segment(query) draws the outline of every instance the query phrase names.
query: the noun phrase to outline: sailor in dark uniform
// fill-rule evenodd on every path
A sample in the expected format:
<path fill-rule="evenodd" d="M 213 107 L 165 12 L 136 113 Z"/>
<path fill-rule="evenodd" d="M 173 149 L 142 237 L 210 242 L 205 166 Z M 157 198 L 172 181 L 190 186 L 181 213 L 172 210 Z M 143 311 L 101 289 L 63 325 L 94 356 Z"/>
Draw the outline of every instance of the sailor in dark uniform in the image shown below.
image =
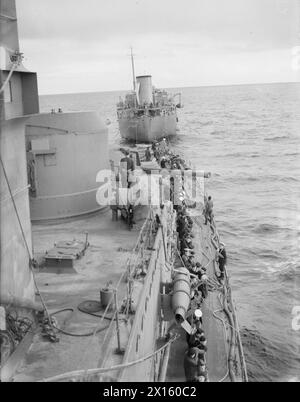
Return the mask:
<path fill-rule="evenodd" d="M 202 374 L 202 369 L 203 365 L 202 364 L 205 352 L 197 348 L 190 348 L 186 353 L 184 359 L 184 366 L 186 381 L 189 382 L 198 382 L 199 378 Z"/>
<path fill-rule="evenodd" d="M 219 252 L 219 256 L 218 260 L 219 264 L 220 274 L 219 279 L 223 280 L 224 278 L 225 271 L 227 262 L 227 256 L 225 246 L 222 242 L 220 245 Z"/>
<path fill-rule="evenodd" d="M 150 147 L 149 147 L 146 149 L 145 156 L 147 162 L 151 161 L 151 154 Z"/>
<path fill-rule="evenodd" d="M 134 171 L 135 167 L 134 161 L 131 157 L 130 159 L 129 152 L 127 151 L 125 151 L 125 157 L 121 159 L 120 164 L 120 168 L 122 187 L 124 188 L 128 187 L 129 188 L 131 184 L 129 180 L 129 173 Z"/>

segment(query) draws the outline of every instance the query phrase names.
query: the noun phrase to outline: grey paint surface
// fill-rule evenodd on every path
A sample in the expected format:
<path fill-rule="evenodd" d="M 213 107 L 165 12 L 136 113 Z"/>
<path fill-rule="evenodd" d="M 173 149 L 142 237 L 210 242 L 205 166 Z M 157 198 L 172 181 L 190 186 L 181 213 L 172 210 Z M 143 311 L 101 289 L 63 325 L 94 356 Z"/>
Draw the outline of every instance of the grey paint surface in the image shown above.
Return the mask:
<path fill-rule="evenodd" d="M 88 112 L 86 113 L 69 113 L 43 114 L 35 116 L 28 121 L 26 131 L 27 155 L 34 158 L 36 194 L 31 197 L 31 217 L 32 221 L 47 219 L 55 219 L 80 215 L 101 209 L 103 206 L 98 204 L 96 200 L 96 193 L 101 184 L 96 182 L 97 173 L 102 170 L 109 169 L 108 144 L 108 129 L 101 121 L 97 113 Z M 44 143 L 44 149 L 35 150 L 36 146 Z"/>
<path fill-rule="evenodd" d="M 168 136 L 175 135 L 176 133 L 176 125 L 177 123 L 175 114 L 171 114 L 171 115 L 139 118 L 133 119 L 121 118 L 119 121 L 120 132 L 122 137 L 128 140 L 142 142 L 152 142 Z"/>
<path fill-rule="evenodd" d="M 1 295 L 6 296 L 13 296 L 20 299 L 25 298 L 30 300 L 34 300 L 34 289 L 33 285 L 32 274 L 29 268 L 29 258 L 11 198 L 9 192 L 2 167 L 0 167 L 0 248 L 1 270 Z M 27 181 L 25 149 L 25 124 L 26 118 L 1 122 L 0 137 L 0 143 L 1 155 L 12 191 L 23 229 L 25 234 L 29 249 L 31 250 L 32 246 L 30 217 L 29 216 L 29 203 Z"/>

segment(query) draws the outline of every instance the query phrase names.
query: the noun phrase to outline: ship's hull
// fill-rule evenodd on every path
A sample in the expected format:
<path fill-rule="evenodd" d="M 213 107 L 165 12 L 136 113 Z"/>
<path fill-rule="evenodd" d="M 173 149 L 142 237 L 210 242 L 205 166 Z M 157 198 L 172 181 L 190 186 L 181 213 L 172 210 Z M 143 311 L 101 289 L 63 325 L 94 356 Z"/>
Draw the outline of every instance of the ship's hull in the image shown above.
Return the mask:
<path fill-rule="evenodd" d="M 129 141 L 140 142 L 145 142 L 150 143 L 163 138 L 175 135 L 177 126 L 177 117 L 175 113 L 170 115 L 160 116 L 156 116 L 152 117 L 148 116 L 144 116 L 140 118 L 129 118 L 123 117 L 119 119 L 119 125 L 121 136 L 125 139 Z"/>

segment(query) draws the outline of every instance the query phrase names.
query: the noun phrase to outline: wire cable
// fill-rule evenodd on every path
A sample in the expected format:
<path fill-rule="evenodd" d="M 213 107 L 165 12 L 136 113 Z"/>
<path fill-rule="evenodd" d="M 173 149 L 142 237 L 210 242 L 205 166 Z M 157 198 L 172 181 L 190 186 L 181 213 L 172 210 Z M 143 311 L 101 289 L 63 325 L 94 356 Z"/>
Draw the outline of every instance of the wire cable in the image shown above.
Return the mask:
<path fill-rule="evenodd" d="M 76 371 L 67 373 L 39 381 L 40 382 L 55 382 L 68 379 L 77 377 L 81 377 L 87 375 L 92 375 L 103 374 L 112 371 L 120 370 L 126 368 L 136 365 L 150 359 L 164 350 L 171 344 L 177 340 L 179 336 L 175 335 L 174 337 L 169 340 L 166 344 L 154 352 L 142 358 L 138 359 L 134 361 L 123 364 L 105 368 L 99 368 L 84 370 Z"/>
<path fill-rule="evenodd" d="M 62 329 L 56 324 L 53 324 L 53 327 L 59 332 L 65 335 L 75 337 L 88 337 L 94 335 L 94 331 L 87 333 L 80 334 L 74 333 L 69 332 Z M 72 308 L 68 308 L 60 310 L 50 314 L 50 317 L 69 311 L 69 312 L 74 313 L 74 309 Z M 97 331 L 97 333 L 101 332 L 108 328 L 108 324 L 107 326 L 100 328 Z"/>
<path fill-rule="evenodd" d="M 79 311 L 85 314 L 90 315 L 94 317 L 103 318 L 110 321 L 116 321 L 116 319 L 112 316 L 113 317 L 104 316 L 104 314 L 97 314 L 93 312 L 89 312 L 79 305 L 77 308 Z M 120 320 L 126 320 L 125 318 L 121 318 Z"/>
<path fill-rule="evenodd" d="M 1 156 L 0 154 L 0 163 L 1 163 L 5 179 L 5 180 L 7 184 L 10 195 L 16 215 L 21 232 L 23 239 L 29 258 L 29 267 L 32 273 L 32 276 L 33 280 L 37 293 L 41 300 L 42 305 L 51 326 L 51 321 L 49 313 L 47 307 L 43 298 L 41 294 L 38 286 L 36 281 L 35 274 L 33 267 L 34 265 L 34 261 L 27 241 L 23 227 L 21 221 L 15 201 L 10 184 L 6 170 Z"/>
<path fill-rule="evenodd" d="M 2 94 L 4 92 L 5 88 L 9 82 L 12 76 L 15 69 L 17 68 L 18 64 L 19 63 L 14 63 L 11 68 L 7 78 L 6 79 L 0 89 L 0 94 Z"/>

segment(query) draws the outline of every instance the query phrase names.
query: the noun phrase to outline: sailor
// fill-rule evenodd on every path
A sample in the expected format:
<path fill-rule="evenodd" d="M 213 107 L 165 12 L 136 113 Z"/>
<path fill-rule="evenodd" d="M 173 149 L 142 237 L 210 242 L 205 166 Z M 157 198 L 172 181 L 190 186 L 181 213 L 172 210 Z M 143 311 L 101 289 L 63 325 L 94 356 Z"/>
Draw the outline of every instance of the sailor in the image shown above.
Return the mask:
<path fill-rule="evenodd" d="M 134 206 L 130 204 L 128 207 L 127 212 L 127 221 L 130 228 L 134 227 L 133 226 L 136 222 L 134 220 Z"/>
<path fill-rule="evenodd" d="M 193 262 L 194 260 L 195 253 L 194 251 L 187 248 L 188 249 L 184 249 L 183 251 L 184 252 L 180 254 L 183 255 L 181 256 L 186 255 L 190 262 Z"/>
<path fill-rule="evenodd" d="M 206 382 L 206 379 L 204 375 L 199 376 L 197 377 L 195 382 L 203 383 Z"/>
<path fill-rule="evenodd" d="M 190 336 L 187 340 L 189 347 L 193 347 L 197 348 L 203 352 L 203 357 L 207 350 L 207 341 L 204 334 L 203 330 L 200 328 L 201 329 L 197 329 L 195 333 L 191 335 Z"/>
<path fill-rule="evenodd" d="M 184 239 L 180 241 L 180 251 L 181 255 L 184 255 L 187 250 L 189 250 L 188 244 L 187 243 L 185 239 Z"/>
<path fill-rule="evenodd" d="M 177 220 L 178 224 L 178 230 L 179 232 L 184 230 L 186 226 L 185 222 L 185 218 L 183 214 L 182 213 L 181 211 L 180 213 L 180 209 L 178 209 L 179 213 L 178 211 L 178 216 Z"/>
<path fill-rule="evenodd" d="M 194 259 L 194 257 L 189 257 L 190 265 L 190 272 L 195 275 L 196 273 L 195 271 L 196 267 L 196 263 Z"/>
<path fill-rule="evenodd" d="M 155 219 L 155 233 L 161 225 L 161 221 L 159 216 L 160 215 L 156 214 Z"/>
<path fill-rule="evenodd" d="M 199 289 L 201 292 L 204 299 L 206 299 L 208 295 L 208 291 L 207 284 L 208 279 L 209 279 L 206 273 L 203 273 L 201 277 L 201 283 L 199 287 Z"/>
<path fill-rule="evenodd" d="M 161 162 L 160 164 L 162 169 L 165 169 L 166 167 L 166 158 L 164 157 L 162 157 Z"/>
<path fill-rule="evenodd" d="M 189 339 L 194 335 L 194 336 L 198 337 L 198 341 L 200 342 L 200 336 L 204 335 L 204 332 L 202 328 L 203 324 L 202 318 L 203 314 L 200 308 L 199 307 L 195 308 L 195 309 L 193 314 L 188 316 L 187 319 L 192 328 L 192 332 L 190 336 L 189 334 L 187 337 L 188 344 L 189 343 Z"/>
<path fill-rule="evenodd" d="M 186 353 L 184 359 L 184 366 L 186 381 L 189 382 L 194 382 L 197 377 L 198 371 L 198 361 L 197 349 L 195 348 L 190 348 Z"/>
<path fill-rule="evenodd" d="M 121 159 L 120 164 L 120 172 L 122 185 L 123 189 L 125 187 L 130 187 L 129 176 L 129 174 L 133 172 L 134 170 L 134 161 L 129 155 L 129 151 L 126 150 L 124 153 L 125 155 L 125 157 Z"/>
<path fill-rule="evenodd" d="M 206 339 L 203 332 L 201 334 L 201 332 L 197 330 L 197 331 L 195 334 L 191 335 L 188 341 L 189 348 L 190 347 L 195 347 L 204 352 L 205 353 L 207 353 L 207 348 L 206 343 L 207 345 Z"/>
<path fill-rule="evenodd" d="M 202 312 L 198 307 L 191 316 L 187 318 L 187 320 L 193 328 L 193 332 L 196 333 L 198 330 L 199 334 L 203 332 L 202 327 L 203 322 L 202 321 L 202 317 L 203 313 Z"/>
<path fill-rule="evenodd" d="M 199 376 L 202 359 L 204 353 L 200 350 L 197 348 L 189 348 L 185 355 L 184 360 L 184 366 L 186 381 L 189 382 L 197 382 L 197 379 Z"/>
<path fill-rule="evenodd" d="M 222 280 L 224 279 L 224 275 L 226 267 L 227 261 L 227 256 L 225 247 L 224 243 L 220 243 L 220 247 L 218 251 L 219 258 L 218 258 L 220 273 L 219 279 Z"/>
<path fill-rule="evenodd" d="M 190 268 L 191 266 L 191 262 L 189 257 L 184 253 L 182 256 L 182 260 L 184 264 L 184 265 L 186 268 Z"/>
<path fill-rule="evenodd" d="M 203 314 L 201 310 L 200 309 L 196 309 L 198 310 L 195 310 L 194 315 L 194 324 L 198 332 L 199 331 L 200 331 L 202 327 L 203 323 L 202 318 Z"/>
<path fill-rule="evenodd" d="M 202 275 L 201 264 L 198 262 L 196 262 L 193 260 L 192 268 L 191 269 L 193 274 L 197 277 L 198 277 L 198 280 L 201 280 Z"/>
<path fill-rule="evenodd" d="M 198 371 L 197 383 L 198 382 L 207 382 L 208 380 L 208 376 L 207 369 L 206 365 L 204 361 L 199 360 Z"/>
<path fill-rule="evenodd" d="M 205 225 L 207 225 L 208 220 L 211 224 L 213 217 L 213 201 L 211 196 L 209 196 L 205 206 Z"/>
<path fill-rule="evenodd" d="M 192 238 L 190 229 L 188 228 L 183 220 L 182 220 L 179 222 L 178 229 L 179 236 L 181 240 L 186 238 L 188 237 Z"/>
<path fill-rule="evenodd" d="M 191 289 L 191 299 L 196 298 L 198 294 L 197 289 L 199 284 L 199 280 L 194 274 L 193 276 L 192 269 L 192 264 L 188 264 L 190 265 L 186 268 L 188 268 L 191 275 L 190 281 Z"/>
<path fill-rule="evenodd" d="M 205 336 L 204 335 L 203 333 L 202 336 L 201 334 L 199 341 L 200 339 L 199 349 L 204 350 L 206 353 L 207 351 L 207 341 Z"/>
<path fill-rule="evenodd" d="M 147 162 L 151 161 L 151 154 L 150 147 L 149 147 L 146 149 L 145 156 Z"/>
<path fill-rule="evenodd" d="M 160 153 L 157 146 L 155 144 L 155 148 L 153 152 L 155 158 L 158 162 L 160 159 Z"/>
<path fill-rule="evenodd" d="M 128 150 L 125 150 L 124 153 L 125 157 L 121 159 L 121 161 L 120 162 L 125 164 L 126 162 L 126 169 L 129 170 L 134 170 L 134 162 L 133 160 L 130 156 L 130 154 Z"/>
<path fill-rule="evenodd" d="M 186 248 L 193 249 L 194 247 L 192 241 L 192 240 L 188 235 L 185 239 L 186 242 L 188 247 Z"/>
<path fill-rule="evenodd" d="M 187 214 L 186 216 L 186 220 L 188 224 L 188 225 L 192 227 L 193 225 L 193 221 L 191 217 Z"/>
<path fill-rule="evenodd" d="M 186 335 L 188 345 L 190 348 L 197 347 L 200 343 L 200 339 L 198 338 L 202 335 L 201 334 L 200 335 L 196 329 L 196 332 L 192 333 L 191 335 L 187 334 L 187 337 Z"/>
<path fill-rule="evenodd" d="M 191 232 L 191 228 L 188 224 L 186 218 L 183 216 L 181 220 L 182 226 L 182 230 L 183 228 L 184 232 L 189 233 Z"/>
<path fill-rule="evenodd" d="M 205 273 L 206 275 L 206 268 L 201 265 L 201 263 L 197 262 L 196 264 L 196 268 L 197 274 L 199 278 L 200 280 Z"/>
<path fill-rule="evenodd" d="M 135 158 L 133 153 L 130 153 L 130 156 L 129 156 L 132 161 L 132 166 L 131 171 L 134 171 L 136 167 L 136 165 Z"/>
<path fill-rule="evenodd" d="M 191 265 L 191 273 L 197 276 L 198 276 L 198 280 L 199 278 L 197 269 L 196 265 L 196 261 L 195 263 L 194 259 Z"/>
<path fill-rule="evenodd" d="M 160 149 L 162 153 L 166 153 L 168 147 L 167 144 L 166 138 L 163 138 L 163 139 L 160 144 Z"/>

